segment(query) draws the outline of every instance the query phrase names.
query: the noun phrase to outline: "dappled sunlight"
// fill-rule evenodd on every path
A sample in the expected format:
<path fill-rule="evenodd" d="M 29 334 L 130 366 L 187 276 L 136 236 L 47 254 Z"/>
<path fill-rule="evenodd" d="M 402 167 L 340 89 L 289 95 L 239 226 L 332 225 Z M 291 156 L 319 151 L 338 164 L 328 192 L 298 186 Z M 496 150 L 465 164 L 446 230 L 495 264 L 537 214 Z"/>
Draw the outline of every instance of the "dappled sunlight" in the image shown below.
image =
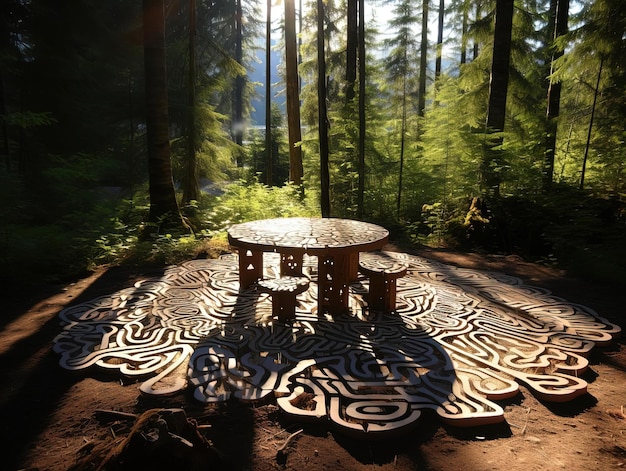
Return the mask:
<path fill-rule="evenodd" d="M 284 412 L 305 419 L 328 422 L 350 434 L 385 434 L 418 426 L 422 410 L 431 409 L 445 422 L 463 427 L 504 422 L 504 411 L 497 401 L 516 396 L 522 383 L 543 401 L 566 402 L 586 393 L 587 383 L 579 377 L 588 365 L 585 357 L 595 345 L 610 343 L 620 330 L 586 307 L 568 303 L 542 289 L 524 285 L 519 279 L 502 274 L 458 268 L 402 253 L 386 252 L 387 256 L 408 265 L 407 275 L 397 280 L 396 312 L 372 312 L 367 305 L 368 279 L 361 275 L 350 287 L 350 313 L 332 316 L 318 312 L 316 258 L 304 257 L 303 274 L 311 279 L 310 288 L 299 296 L 294 319 L 284 324 L 272 318 L 271 298 L 253 287 L 240 291 L 237 255 L 228 254 L 216 259 L 190 261 L 168 268 L 162 277 L 140 281 L 132 287 L 66 309 L 59 314 L 63 327 L 53 346 L 63 367 L 74 371 L 89 368 L 117 369 L 122 374 L 142 379 L 141 392 L 153 395 L 174 393 L 191 387 L 197 400 L 205 403 L 226 401 L 231 398 L 252 402 L 273 397 Z M 265 277 L 278 276 L 279 256 L 266 253 Z"/>

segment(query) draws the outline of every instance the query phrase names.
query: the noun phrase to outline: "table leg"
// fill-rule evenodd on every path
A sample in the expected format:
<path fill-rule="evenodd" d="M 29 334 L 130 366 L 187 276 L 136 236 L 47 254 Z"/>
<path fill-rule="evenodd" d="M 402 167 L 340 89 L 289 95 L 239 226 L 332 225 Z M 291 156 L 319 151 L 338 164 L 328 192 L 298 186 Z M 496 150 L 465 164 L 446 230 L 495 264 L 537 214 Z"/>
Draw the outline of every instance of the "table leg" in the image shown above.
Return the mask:
<path fill-rule="evenodd" d="M 359 252 L 351 252 L 349 255 L 349 267 L 348 271 L 349 277 L 349 281 L 355 281 L 358 279 L 359 261 Z"/>
<path fill-rule="evenodd" d="M 347 312 L 349 309 L 349 297 L 350 265 L 351 259 L 350 254 L 333 254 L 318 257 L 318 309 L 321 313 L 327 311 L 332 315 Z"/>
<path fill-rule="evenodd" d="M 376 311 L 391 312 L 395 311 L 396 307 L 396 277 L 387 278 L 382 276 L 380 277 L 370 278 L 370 290 L 369 297 L 371 304 L 371 308 Z"/>
<path fill-rule="evenodd" d="M 295 276 L 297 277 L 302 276 L 303 260 L 303 253 L 299 252 L 293 252 L 289 253 L 280 253 L 280 272 L 281 276 Z"/>
<path fill-rule="evenodd" d="M 240 290 L 246 289 L 263 277 L 263 252 L 260 252 L 248 250 L 239 250 L 239 272 Z"/>

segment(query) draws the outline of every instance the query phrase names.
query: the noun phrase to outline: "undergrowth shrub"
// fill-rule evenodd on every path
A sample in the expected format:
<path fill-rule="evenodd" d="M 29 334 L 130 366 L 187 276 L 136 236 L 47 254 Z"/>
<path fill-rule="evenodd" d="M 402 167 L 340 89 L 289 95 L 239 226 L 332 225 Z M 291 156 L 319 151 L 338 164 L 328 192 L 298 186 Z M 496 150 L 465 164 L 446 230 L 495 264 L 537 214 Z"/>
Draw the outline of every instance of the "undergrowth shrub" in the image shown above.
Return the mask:
<path fill-rule="evenodd" d="M 280 187 L 269 187 L 258 182 L 247 184 L 240 182 L 229 186 L 223 195 L 215 198 L 207 204 L 208 208 L 203 212 L 207 231 L 217 232 L 224 231 L 229 225 L 251 220 L 284 217 L 303 217 L 319 215 L 317 203 L 311 195 L 302 196 L 298 187 L 290 184 Z"/>

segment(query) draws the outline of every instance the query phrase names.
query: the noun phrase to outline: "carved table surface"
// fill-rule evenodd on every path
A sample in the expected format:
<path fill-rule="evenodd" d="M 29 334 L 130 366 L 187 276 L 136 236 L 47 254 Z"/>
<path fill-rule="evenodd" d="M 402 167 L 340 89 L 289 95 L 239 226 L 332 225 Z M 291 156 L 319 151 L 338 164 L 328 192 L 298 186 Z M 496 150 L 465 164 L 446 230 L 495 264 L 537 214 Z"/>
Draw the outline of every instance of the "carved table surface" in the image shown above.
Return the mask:
<path fill-rule="evenodd" d="M 235 247 L 266 251 L 280 251 L 286 249 L 297 249 L 314 255 L 331 250 L 366 251 L 380 249 L 388 240 L 388 231 L 384 228 L 374 224 L 354 220 L 334 218 L 281 218 L 251 221 L 231 226 L 228 230 L 229 242 Z"/>
<path fill-rule="evenodd" d="M 354 220 L 334 218 L 281 218 L 251 221 L 231 226 L 228 230 L 229 244 L 239 251 L 239 273 L 241 290 L 247 288 L 263 277 L 263 252 L 277 252 L 281 254 L 281 263 L 280 270 L 282 276 L 302 276 L 302 258 L 305 253 L 318 257 L 318 298 L 320 311 L 328 311 L 333 314 L 348 310 L 348 284 L 357 278 L 359 253 L 381 249 L 387 243 L 389 232 L 384 228 L 374 224 Z"/>

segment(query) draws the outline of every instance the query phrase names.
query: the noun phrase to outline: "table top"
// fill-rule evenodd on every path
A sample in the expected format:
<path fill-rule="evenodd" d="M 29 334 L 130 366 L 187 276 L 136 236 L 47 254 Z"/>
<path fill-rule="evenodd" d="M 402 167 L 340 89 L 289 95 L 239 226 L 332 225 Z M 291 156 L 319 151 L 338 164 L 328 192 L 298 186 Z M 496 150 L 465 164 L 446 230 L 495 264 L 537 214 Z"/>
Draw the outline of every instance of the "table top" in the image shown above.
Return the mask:
<path fill-rule="evenodd" d="M 354 220 L 334 218 L 281 218 L 251 221 L 231 226 L 228 230 L 229 243 L 235 247 L 255 250 L 274 251 L 289 249 L 303 250 L 308 253 L 339 251 L 363 251 L 380 249 L 387 243 L 389 232 L 384 228 L 374 224 Z"/>

